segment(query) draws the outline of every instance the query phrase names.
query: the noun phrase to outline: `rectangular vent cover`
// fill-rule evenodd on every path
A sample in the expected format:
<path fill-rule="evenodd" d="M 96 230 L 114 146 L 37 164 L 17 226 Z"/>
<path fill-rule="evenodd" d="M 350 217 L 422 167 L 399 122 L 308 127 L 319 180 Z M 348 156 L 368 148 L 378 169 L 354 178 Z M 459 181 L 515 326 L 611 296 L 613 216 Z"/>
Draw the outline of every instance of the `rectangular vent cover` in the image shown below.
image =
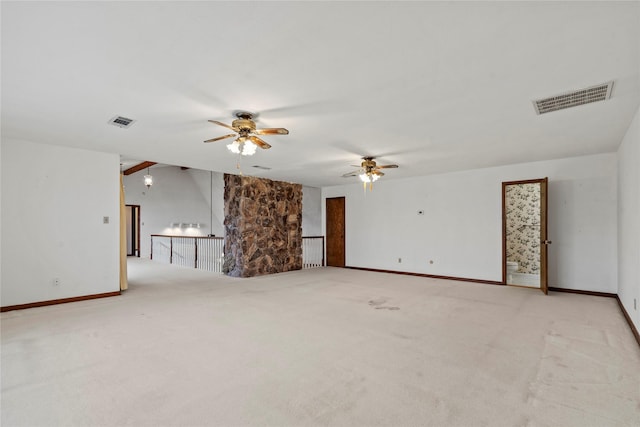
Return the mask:
<path fill-rule="evenodd" d="M 610 98 L 613 85 L 613 80 L 603 84 L 550 97 L 543 99 L 533 101 L 534 107 L 538 115 L 564 109 L 586 104 L 599 101 L 603 101 Z"/>
<path fill-rule="evenodd" d="M 109 120 L 110 125 L 111 124 L 122 128 L 129 128 L 135 121 L 135 120 L 127 118 L 120 116 L 116 116 Z"/>

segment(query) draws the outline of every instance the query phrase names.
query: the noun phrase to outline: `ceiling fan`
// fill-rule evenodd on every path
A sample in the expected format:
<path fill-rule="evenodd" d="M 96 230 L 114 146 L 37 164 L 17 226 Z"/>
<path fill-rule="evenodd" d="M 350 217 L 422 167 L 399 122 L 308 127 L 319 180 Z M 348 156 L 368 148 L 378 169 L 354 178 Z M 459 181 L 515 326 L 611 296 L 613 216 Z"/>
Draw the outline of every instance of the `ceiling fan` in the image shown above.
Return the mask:
<path fill-rule="evenodd" d="M 207 120 L 210 122 L 234 131 L 233 133 L 204 141 L 206 143 L 217 141 L 232 137 L 238 137 L 226 147 L 233 153 L 245 155 L 253 155 L 258 147 L 266 150 L 272 146 L 257 135 L 286 135 L 290 132 L 284 128 L 275 128 L 257 129 L 254 119 L 258 115 L 244 111 L 239 111 L 235 113 L 236 118 L 230 125 L 214 120 Z"/>
<path fill-rule="evenodd" d="M 379 170 L 382 169 L 398 168 L 398 165 L 393 164 L 387 165 L 377 165 L 374 157 L 362 157 L 363 160 L 360 166 L 352 165 L 352 166 L 361 168 L 359 170 L 344 174 L 341 176 L 346 177 L 358 176 L 363 182 L 364 187 L 366 188 L 367 182 L 369 185 L 369 189 L 372 190 L 372 183 L 385 174 Z"/>

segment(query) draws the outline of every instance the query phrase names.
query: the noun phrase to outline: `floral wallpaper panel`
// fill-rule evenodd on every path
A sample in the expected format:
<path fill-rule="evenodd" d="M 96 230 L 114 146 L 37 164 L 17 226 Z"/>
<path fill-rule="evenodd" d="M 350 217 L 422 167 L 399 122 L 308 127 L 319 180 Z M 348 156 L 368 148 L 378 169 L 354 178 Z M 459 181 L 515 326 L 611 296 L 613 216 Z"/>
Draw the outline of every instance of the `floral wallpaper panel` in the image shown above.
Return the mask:
<path fill-rule="evenodd" d="M 518 273 L 539 274 L 540 266 L 540 186 L 537 182 L 530 184 L 519 184 L 507 185 L 505 193 L 506 215 L 506 232 L 507 260 L 519 262 Z"/>

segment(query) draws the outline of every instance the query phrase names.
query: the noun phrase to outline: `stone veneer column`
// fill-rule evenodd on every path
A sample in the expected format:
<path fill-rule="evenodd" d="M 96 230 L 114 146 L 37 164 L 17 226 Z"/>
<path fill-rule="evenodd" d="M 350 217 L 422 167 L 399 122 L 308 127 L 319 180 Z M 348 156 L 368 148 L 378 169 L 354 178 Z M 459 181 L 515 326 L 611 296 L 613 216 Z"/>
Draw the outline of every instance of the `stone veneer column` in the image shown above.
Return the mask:
<path fill-rule="evenodd" d="M 302 269 L 302 185 L 245 176 L 224 174 L 225 188 L 224 192 L 225 212 L 225 259 L 223 270 L 227 275 L 237 277 L 250 277 Z"/>

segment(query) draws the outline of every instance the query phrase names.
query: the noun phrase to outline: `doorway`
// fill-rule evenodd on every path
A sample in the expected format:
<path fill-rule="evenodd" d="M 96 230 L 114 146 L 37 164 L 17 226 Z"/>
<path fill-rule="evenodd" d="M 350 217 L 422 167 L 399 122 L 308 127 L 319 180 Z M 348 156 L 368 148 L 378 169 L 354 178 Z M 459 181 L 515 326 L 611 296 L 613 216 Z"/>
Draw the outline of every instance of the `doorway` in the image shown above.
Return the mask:
<path fill-rule="evenodd" d="M 133 256 L 140 257 L 140 205 L 125 205 L 126 219 L 127 252 L 127 256 Z"/>
<path fill-rule="evenodd" d="M 326 220 L 327 254 L 327 266 L 345 267 L 345 197 L 326 198 Z"/>
<path fill-rule="evenodd" d="M 502 182 L 502 221 L 503 237 L 502 282 L 507 285 L 540 288 L 546 295 L 548 292 L 548 259 L 547 255 L 548 245 L 552 242 L 547 239 L 547 194 L 548 178 L 530 180 Z"/>

